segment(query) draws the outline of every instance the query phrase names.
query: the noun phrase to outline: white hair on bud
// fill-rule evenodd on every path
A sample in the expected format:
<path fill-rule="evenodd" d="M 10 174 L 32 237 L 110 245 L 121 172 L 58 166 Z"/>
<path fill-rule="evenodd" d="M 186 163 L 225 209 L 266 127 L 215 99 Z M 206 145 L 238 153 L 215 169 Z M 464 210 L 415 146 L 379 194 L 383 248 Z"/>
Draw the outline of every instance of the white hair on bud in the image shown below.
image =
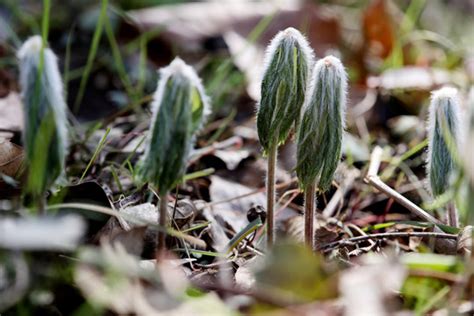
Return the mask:
<path fill-rule="evenodd" d="M 39 54 L 42 48 L 43 44 L 42 37 L 38 35 L 34 35 L 36 36 L 32 36 L 25 41 L 17 53 L 17 57 L 20 59 L 27 58 L 25 57 L 35 55 Z"/>
<path fill-rule="evenodd" d="M 311 78 L 308 83 L 308 87 L 306 91 L 305 101 L 302 108 L 302 114 L 308 106 L 311 106 L 312 100 L 316 87 L 321 79 L 324 83 L 335 83 L 335 81 L 340 80 L 340 86 L 339 95 L 332 95 L 326 96 L 324 89 L 321 100 L 335 100 L 339 97 L 339 104 L 341 104 L 341 108 L 340 115 L 342 119 L 343 128 L 345 128 L 346 107 L 347 95 L 347 74 L 344 66 L 340 60 L 336 56 L 329 55 L 317 61 L 311 74 Z M 331 93 L 335 93 L 336 89 L 327 89 Z M 316 118 L 313 122 L 319 122 Z M 328 110 L 334 110 L 333 108 Z"/>
<path fill-rule="evenodd" d="M 317 61 L 314 66 L 305 96 L 305 101 L 302 107 L 300 120 L 301 124 L 298 133 L 297 157 L 298 161 L 297 174 L 300 180 L 306 185 L 317 180 L 319 189 L 325 190 L 329 188 L 338 163 L 340 159 L 341 149 L 345 126 L 345 120 L 347 85 L 347 75 L 344 67 L 340 60 L 333 56 L 328 56 Z"/>
<path fill-rule="evenodd" d="M 20 63 L 20 84 L 22 88 L 22 96 L 25 101 L 27 93 L 32 93 L 32 91 L 28 91 L 28 81 L 32 71 L 39 66 L 40 62 L 41 51 L 43 48 L 43 73 L 42 77 L 43 92 L 48 99 L 55 118 L 56 128 L 59 135 L 58 139 L 61 143 L 61 148 L 66 151 L 68 146 L 67 127 L 66 104 L 64 97 L 63 82 L 59 71 L 57 58 L 53 51 L 47 47 L 43 47 L 43 41 L 41 36 L 36 35 L 27 39 L 20 48 L 17 53 Z M 25 114 L 25 121 L 29 116 Z M 25 123 L 25 128 L 29 125 Z"/>
<path fill-rule="evenodd" d="M 450 108 L 456 122 L 455 126 L 459 128 L 460 116 L 460 104 L 458 94 L 458 89 L 451 87 L 444 87 L 431 93 L 431 101 L 429 109 L 428 124 L 428 138 L 432 139 L 435 128 L 436 120 L 437 116 L 439 119 L 444 116 L 443 110 Z M 454 133 L 455 141 L 458 141 L 457 137 L 460 131 L 455 129 Z M 432 148 L 431 149 L 429 145 L 429 151 L 430 157 Z"/>
<path fill-rule="evenodd" d="M 181 78 L 190 82 L 191 86 L 197 89 L 203 103 L 204 110 L 202 123 L 204 123 L 206 118 L 211 113 L 210 99 L 205 92 L 204 87 L 201 80 L 193 68 L 185 63 L 180 57 L 176 57 L 169 65 L 160 69 L 159 72 L 160 76 L 157 88 L 153 96 L 152 111 L 153 114 L 152 119 L 151 126 L 154 126 L 157 115 L 161 105 L 163 96 L 166 88 L 166 84 L 171 77 L 175 77 L 178 81 Z"/>
<path fill-rule="evenodd" d="M 297 43 L 301 50 L 304 56 L 308 63 L 308 68 L 311 69 L 313 64 L 314 57 L 314 53 L 307 40 L 305 36 L 301 34 L 298 30 L 292 27 L 289 27 L 284 30 L 277 33 L 271 41 L 266 50 L 264 60 L 264 64 L 263 68 L 262 77 L 264 76 L 268 69 L 271 63 L 277 49 L 283 42 L 287 42 L 291 44 Z"/>
<path fill-rule="evenodd" d="M 427 124 L 428 140 L 427 170 L 429 183 L 433 183 L 430 175 L 432 167 L 433 143 L 435 136 L 436 125 L 443 126 L 443 119 L 446 120 L 450 119 L 453 123 L 453 130 L 450 131 L 455 146 L 459 149 L 461 132 L 460 125 L 461 121 L 460 112 L 460 103 L 457 89 L 452 87 L 444 87 L 440 89 L 432 92 Z M 446 117 L 447 112 L 450 117 Z"/>

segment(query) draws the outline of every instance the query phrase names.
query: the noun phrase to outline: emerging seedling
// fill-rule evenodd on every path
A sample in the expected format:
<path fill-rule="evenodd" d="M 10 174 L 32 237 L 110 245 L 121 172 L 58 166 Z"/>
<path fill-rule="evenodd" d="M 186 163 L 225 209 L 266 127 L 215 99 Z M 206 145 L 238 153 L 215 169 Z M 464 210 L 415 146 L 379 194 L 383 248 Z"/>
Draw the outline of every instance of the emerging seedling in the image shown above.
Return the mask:
<path fill-rule="evenodd" d="M 274 215 L 275 193 L 275 172 L 277 153 L 277 147 L 287 139 L 290 130 L 299 117 L 300 110 L 304 100 L 307 78 L 313 59 L 313 52 L 304 36 L 294 28 L 289 28 L 278 33 L 273 39 L 267 49 L 266 53 L 263 79 L 261 85 L 261 99 L 258 107 L 257 120 L 257 126 L 260 142 L 265 152 L 268 156 L 267 180 L 266 184 L 267 190 L 267 245 L 269 249 L 272 245 L 274 238 Z"/>
<path fill-rule="evenodd" d="M 305 193 L 305 242 L 312 250 L 314 234 L 313 227 L 314 223 L 315 197 L 316 187 L 325 192 L 330 186 L 341 155 L 341 146 L 345 123 L 346 94 L 347 86 L 347 76 L 344 68 L 340 60 L 332 56 L 327 56 L 317 62 L 312 73 L 310 82 L 302 112 L 301 121 L 297 135 L 297 164 L 296 171 L 301 186 Z"/>
<path fill-rule="evenodd" d="M 167 224 L 167 197 L 169 190 L 175 186 L 181 180 L 184 173 L 189 154 L 194 142 L 195 134 L 202 125 L 205 117 L 209 110 L 209 102 L 201 82 L 194 70 L 177 57 L 170 65 L 160 70 L 160 77 L 157 89 L 154 94 L 152 106 L 152 117 L 145 151 L 139 163 L 139 177 L 157 188 L 160 200 L 159 213 L 159 224 L 163 229 Z M 161 230 L 158 234 L 158 255 L 162 254 L 165 247 L 165 240 L 166 234 Z"/>
<path fill-rule="evenodd" d="M 433 92 L 429 109 L 428 138 L 427 172 L 429 180 L 431 191 L 434 197 L 438 197 L 447 191 L 452 184 L 453 176 L 457 166 L 454 155 L 457 153 L 460 134 L 460 107 L 456 88 L 446 87 Z M 457 211 L 453 201 L 448 204 L 447 224 L 458 228 L 459 222 Z"/>
<path fill-rule="evenodd" d="M 29 172 L 27 184 L 27 192 L 39 206 L 39 211 L 43 213 L 45 204 L 45 192 L 55 184 L 64 170 L 68 142 L 67 133 L 66 104 L 64 100 L 62 80 L 58 69 L 57 58 L 50 48 L 46 48 L 41 36 L 32 36 L 24 43 L 18 52 L 20 71 L 20 82 L 22 90 L 22 99 L 24 111 L 24 129 L 23 140 Z"/>

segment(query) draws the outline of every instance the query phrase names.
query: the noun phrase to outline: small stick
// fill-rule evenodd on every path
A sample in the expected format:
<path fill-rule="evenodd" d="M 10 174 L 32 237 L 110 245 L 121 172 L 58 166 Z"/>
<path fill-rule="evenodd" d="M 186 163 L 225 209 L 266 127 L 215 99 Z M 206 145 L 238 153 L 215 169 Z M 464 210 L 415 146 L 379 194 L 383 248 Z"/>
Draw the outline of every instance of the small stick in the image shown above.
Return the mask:
<path fill-rule="evenodd" d="M 377 173 L 381 163 L 381 156 L 383 152 L 382 147 L 376 146 L 371 154 L 371 158 L 368 172 L 364 180 L 367 183 L 371 185 L 388 196 L 392 198 L 411 212 L 418 217 L 423 219 L 433 224 L 438 225 L 442 224 L 441 222 L 425 211 L 386 184 L 378 177 Z"/>
<path fill-rule="evenodd" d="M 455 203 L 451 201 L 452 202 L 449 202 L 447 206 L 448 224 L 450 226 L 458 228 L 459 226 L 459 220 L 458 213 L 456 209 Z"/>
<path fill-rule="evenodd" d="M 304 200 L 305 206 L 304 216 L 305 220 L 304 222 L 305 227 L 304 236 L 305 243 L 309 249 L 313 250 L 314 241 L 314 223 L 315 201 L 315 183 L 307 186 L 304 193 L 305 197 L 305 202 Z"/>
<path fill-rule="evenodd" d="M 387 233 L 381 233 L 355 237 L 341 240 L 329 243 L 324 245 L 320 247 L 321 250 L 328 251 L 337 248 L 345 246 L 349 246 L 369 240 L 374 239 L 394 238 L 401 237 L 431 237 L 447 239 L 452 239 L 454 240 L 458 238 L 457 235 L 444 233 L 430 232 L 391 232 Z"/>

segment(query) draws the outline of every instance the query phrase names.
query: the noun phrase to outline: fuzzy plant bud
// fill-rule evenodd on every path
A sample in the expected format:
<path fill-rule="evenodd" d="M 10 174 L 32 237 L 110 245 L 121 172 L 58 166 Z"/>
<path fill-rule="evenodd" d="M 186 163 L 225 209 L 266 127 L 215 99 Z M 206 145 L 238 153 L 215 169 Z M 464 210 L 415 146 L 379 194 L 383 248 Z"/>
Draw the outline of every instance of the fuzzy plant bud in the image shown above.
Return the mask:
<path fill-rule="evenodd" d="M 430 186 L 432 193 L 435 197 L 441 195 L 449 188 L 456 165 L 454 156 L 458 148 L 458 144 L 460 133 L 460 106 L 456 88 L 445 87 L 432 93 L 431 102 L 429 110 L 428 135 L 428 141 L 427 170 Z"/>
<path fill-rule="evenodd" d="M 43 46 L 43 42 L 41 36 L 33 36 L 24 43 L 18 52 L 20 75 L 20 83 L 22 91 L 22 99 L 24 111 L 24 132 L 23 139 L 27 162 L 29 167 L 28 188 L 29 193 L 35 196 L 41 195 L 55 183 L 64 170 L 68 142 L 67 133 L 66 105 L 63 92 L 63 85 L 58 66 L 57 58 L 51 49 Z"/>
<path fill-rule="evenodd" d="M 202 125 L 209 110 L 209 102 L 200 79 L 194 70 L 177 57 L 170 65 L 160 70 L 160 77 L 157 89 L 154 94 L 152 106 L 152 118 L 144 154 L 141 158 L 139 169 L 139 174 L 142 179 L 157 186 L 160 194 L 164 194 L 178 182 L 184 173 L 188 156 L 193 144 L 195 134 Z"/>
<path fill-rule="evenodd" d="M 328 56 L 317 62 L 312 73 L 309 87 L 306 96 L 297 137 L 297 164 L 296 171 L 303 189 L 317 181 L 319 190 L 325 191 L 329 188 L 341 156 L 341 147 L 345 123 L 346 94 L 347 86 L 347 76 L 344 68 L 339 58 Z"/>
<path fill-rule="evenodd" d="M 285 141 L 294 122 L 298 119 L 301 107 L 304 101 L 308 73 L 313 61 L 313 52 L 304 36 L 297 30 L 293 28 L 289 28 L 278 33 L 273 39 L 267 49 L 265 58 L 263 79 L 261 85 L 261 99 L 258 107 L 257 120 L 257 126 L 260 143 L 267 153 L 271 147 L 276 146 Z"/>

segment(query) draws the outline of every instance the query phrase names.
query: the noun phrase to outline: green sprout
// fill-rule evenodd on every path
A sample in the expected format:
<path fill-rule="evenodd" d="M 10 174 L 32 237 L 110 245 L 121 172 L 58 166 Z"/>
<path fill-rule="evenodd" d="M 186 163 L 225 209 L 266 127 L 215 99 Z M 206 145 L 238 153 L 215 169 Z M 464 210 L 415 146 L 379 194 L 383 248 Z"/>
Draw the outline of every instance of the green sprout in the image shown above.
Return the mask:
<path fill-rule="evenodd" d="M 460 116 L 459 112 L 460 108 L 457 92 L 455 88 L 446 87 L 433 92 L 429 112 L 428 137 L 427 174 L 429 179 L 431 192 L 434 197 L 438 197 L 443 194 L 451 187 L 457 166 L 455 154 L 457 153 L 458 146 L 458 142 L 460 135 Z M 455 227 L 459 226 L 458 212 L 453 202 L 448 203 L 447 224 Z"/>
<path fill-rule="evenodd" d="M 273 39 L 267 49 L 266 53 L 263 79 L 261 85 L 261 99 L 259 103 L 257 117 L 257 128 L 260 142 L 265 152 L 268 156 L 267 183 L 267 245 L 269 249 L 273 244 L 274 238 L 274 215 L 275 193 L 275 173 L 277 153 L 277 147 L 286 140 L 292 127 L 298 119 L 304 99 L 308 74 L 313 61 L 313 52 L 304 36 L 297 30 L 293 28 L 289 28 L 278 33 Z"/>
<path fill-rule="evenodd" d="M 205 93 L 201 81 L 192 67 L 186 64 L 179 58 L 175 58 L 170 65 L 160 70 L 160 77 L 157 89 L 154 94 L 152 106 L 152 117 L 145 151 L 139 162 L 139 177 L 157 188 L 160 200 L 159 213 L 159 225 L 163 228 L 167 226 L 167 196 L 169 191 L 181 181 L 185 171 L 188 158 L 193 145 L 196 133 L 202 125 L 209 110 L 209 100 Z M 158 255 L 162 254 L 165 248 L 165 240 L 166 234 L 161 230 L 158 234 Z"/>
<path fill-rule="evenodd" d="M 67 133 L 66 104 L 64 100 L 63 84 L 58 67 L 57 58 L 51 49 L 47 48 L 40 36 L 32 36 L 24 43 L 18 52 L 20 75 L 20 81 L 22 92 L 22 99 L 24 111 L 24 132 L 23 139 L 28 169 L 28 179 L 26 189 L 27 193 L 31 195 L 33 202 L 37 204 L 40 213 L 44 213 L 45 203 L 45 192 L 53 186 L 64 172 L 68 144 Z"/>
<path fill-rule="evenodd" d="M 297 163 L 296 172 L 305 195 L 305 242 L 312 250 L 313 246 L 314 230 L 315 192 L 316 188 L 325 191 L 330 188 L 333 177 L 341 157 L 341 147 L 345 124 L 346 93 L 347 87 L 347 76 L 343 65 L 337 57 L 327 56 L 317 62 L 312 73 L 311 79 L 302 111 L 301 121 L 297 134 Z"/>

